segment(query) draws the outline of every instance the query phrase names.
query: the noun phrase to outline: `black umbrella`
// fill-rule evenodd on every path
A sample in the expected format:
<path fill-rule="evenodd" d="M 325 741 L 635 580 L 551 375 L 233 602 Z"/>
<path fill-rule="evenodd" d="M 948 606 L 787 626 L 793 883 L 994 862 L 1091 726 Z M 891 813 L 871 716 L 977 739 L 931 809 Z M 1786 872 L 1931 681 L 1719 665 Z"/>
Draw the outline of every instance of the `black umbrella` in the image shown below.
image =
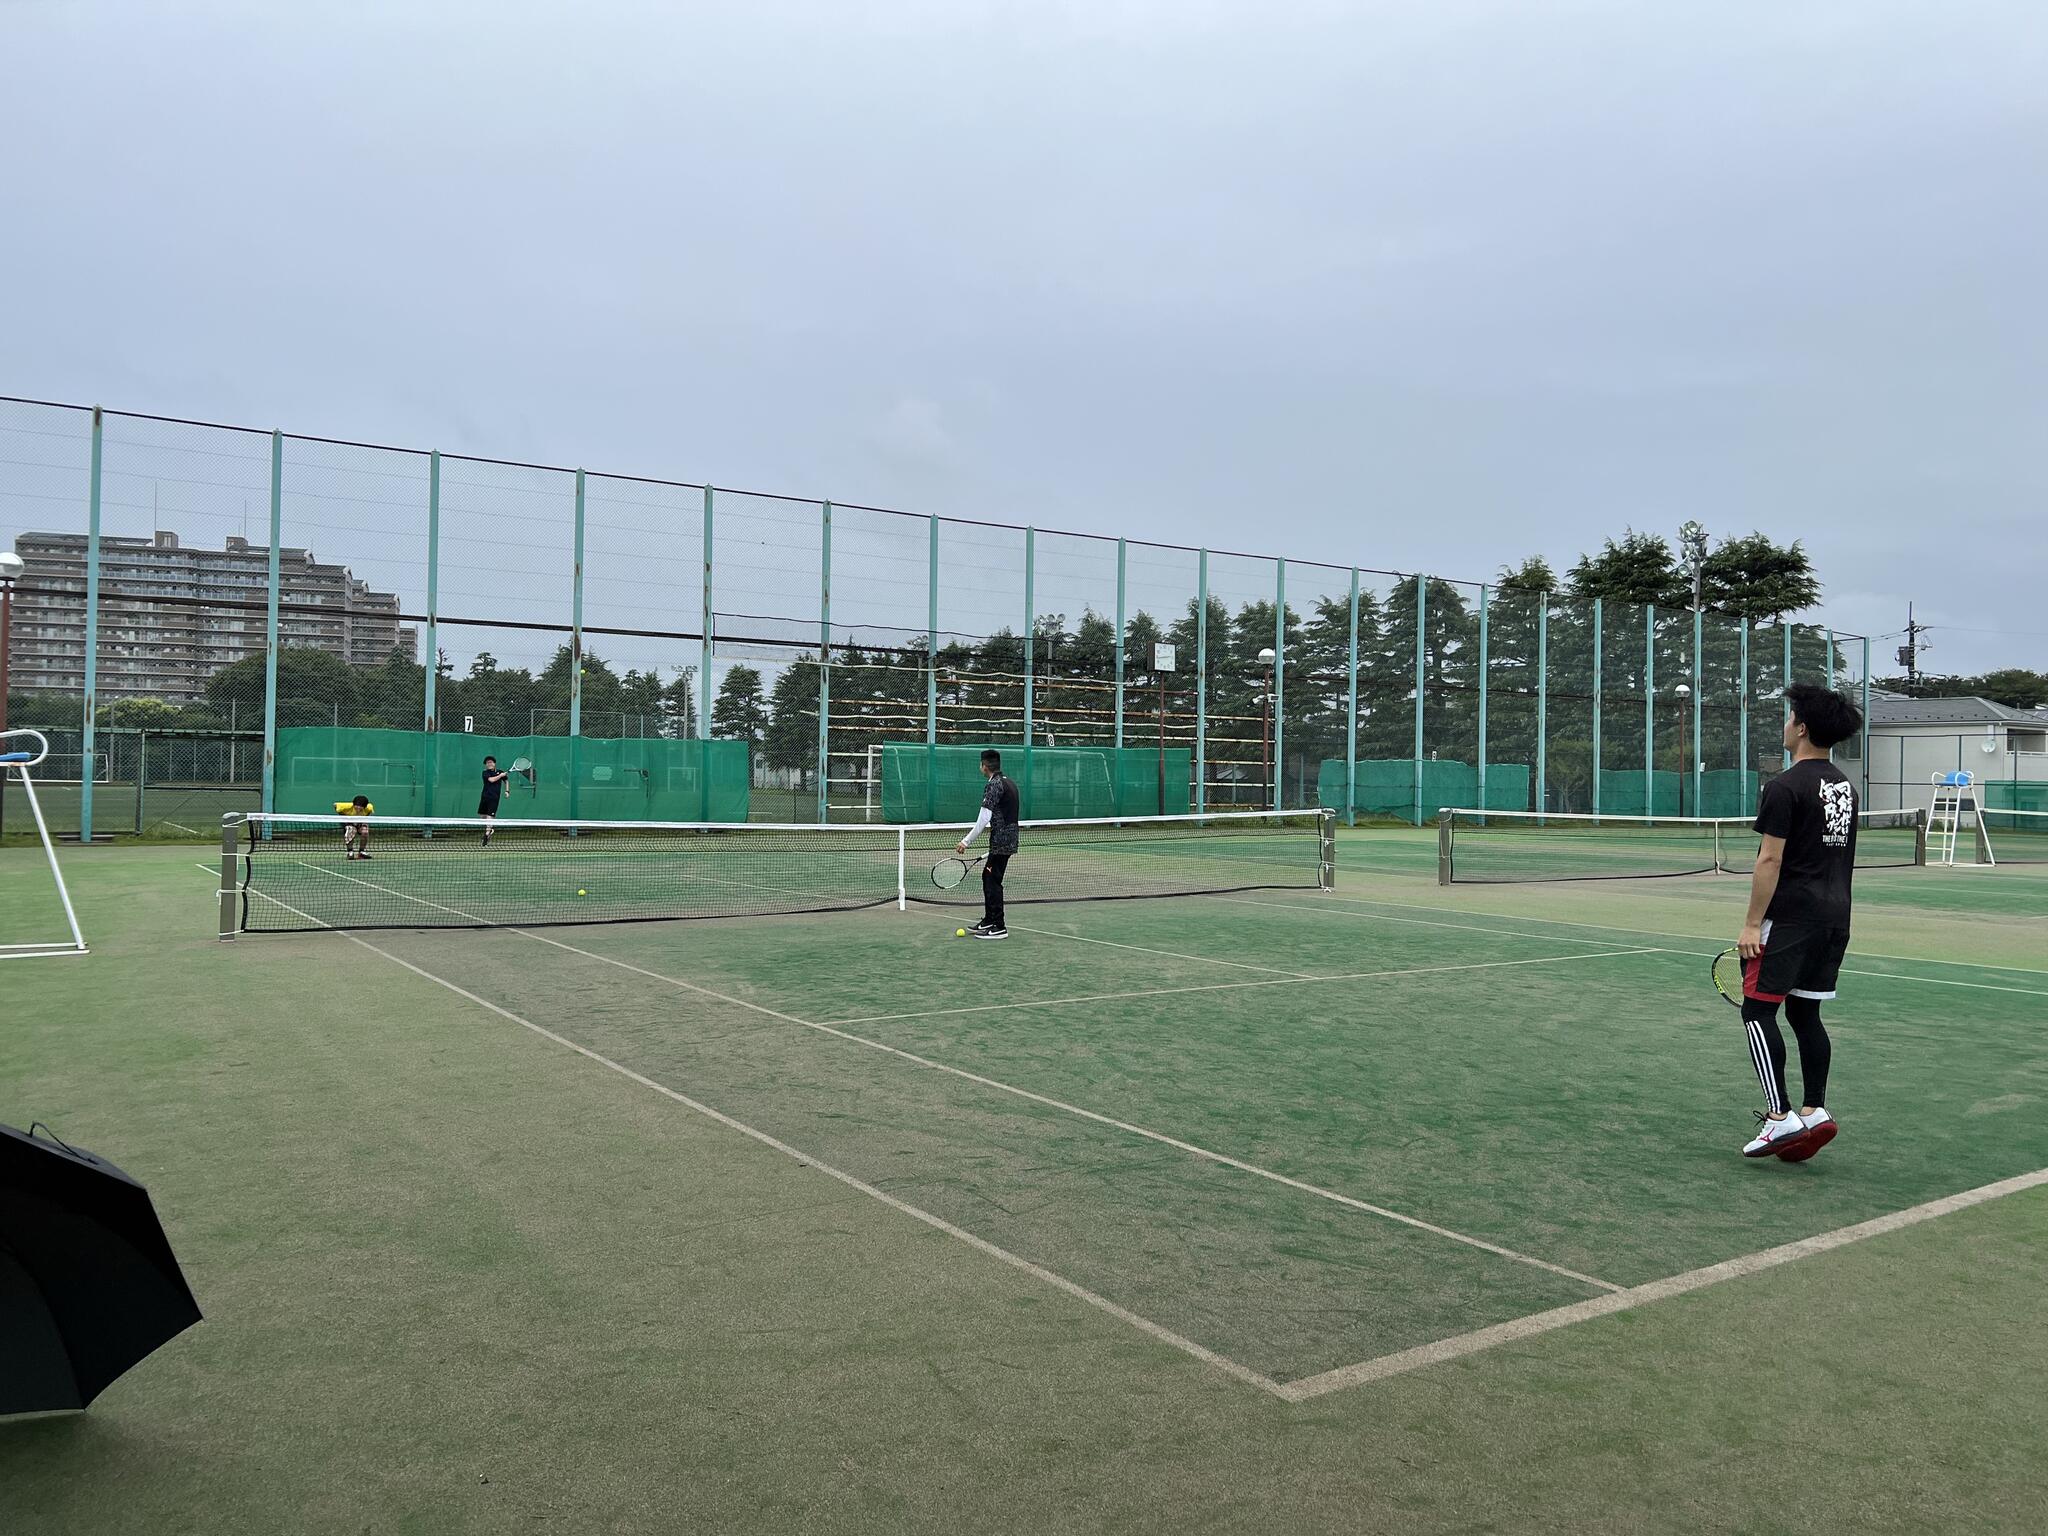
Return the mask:
<path fill-rule="evenodd" d="M 124 1372 L 201 1317 L 144 1187 L 110 1163 L 80 1149 L 0 1125 L 0 1355 L 9 1365 L 0 1375 L 0 1415 L 84 1407 Z"/>

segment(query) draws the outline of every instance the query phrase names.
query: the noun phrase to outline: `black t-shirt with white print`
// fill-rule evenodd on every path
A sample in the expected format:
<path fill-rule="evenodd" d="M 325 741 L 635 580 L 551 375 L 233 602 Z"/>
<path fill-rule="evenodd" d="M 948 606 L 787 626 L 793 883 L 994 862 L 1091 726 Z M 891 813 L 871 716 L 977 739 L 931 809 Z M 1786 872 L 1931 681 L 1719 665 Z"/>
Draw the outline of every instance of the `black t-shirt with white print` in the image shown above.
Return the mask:
<path fill-rule="evenodd" d="M 1019 792 L 1014 782 L 998 771 L 987 779 L 982 805 L 990 812 L 989 847 L 991 855 L 1015 854 L 1018 850 Z"/>
<path fill-rule="evenodd" d="M 1766 915 L 1775 923 L 1847 928 L 1850 922 L 1851 892 L 1859 809 L 1854 785 L 1831 761 L 1805 758 L 1764 784 L 1754 831 L 1785 839 L 1780 879 Z"/>

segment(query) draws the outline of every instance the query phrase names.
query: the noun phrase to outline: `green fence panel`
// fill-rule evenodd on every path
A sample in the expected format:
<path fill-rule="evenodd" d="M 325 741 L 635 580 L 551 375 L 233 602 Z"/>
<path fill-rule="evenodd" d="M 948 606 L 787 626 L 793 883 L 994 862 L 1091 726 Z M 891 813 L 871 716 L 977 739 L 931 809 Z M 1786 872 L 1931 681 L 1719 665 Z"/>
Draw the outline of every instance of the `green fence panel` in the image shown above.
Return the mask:
<path fill-rule="evenodd" d="M 1034 747 L 1027 758 L 1021 744 L 994 744 L 1019 787 L 1021 815 L 1035 820 L 1188 813 L 1192 760 L 1189 749 L 1168 749 L 1164 754 L 1164 795 L 1161 791 L 1161 755 L 1156 748 Z M 971 822 L 979 811 L 985 782 L 979 768 L 981 745 L 890 743 L 880 749 L 881 817 L 887 822 Z"/>

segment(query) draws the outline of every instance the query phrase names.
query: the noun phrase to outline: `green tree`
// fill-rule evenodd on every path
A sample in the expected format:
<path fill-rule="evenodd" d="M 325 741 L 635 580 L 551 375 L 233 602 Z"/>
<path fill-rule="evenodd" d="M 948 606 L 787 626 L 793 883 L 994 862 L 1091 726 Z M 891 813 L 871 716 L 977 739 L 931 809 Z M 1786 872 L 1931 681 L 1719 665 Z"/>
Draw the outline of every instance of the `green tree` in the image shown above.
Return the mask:
<path fill-rule="evenodd" d="M 713 704 L 711 723 L 713 737 L 759 743 L 764 737 L 771 722 L 759 670 L 735 664 L 727 670 Z"/>
<path fill-rule="evenodd" d="M 1724 538 L 1708 555 L 1701 567 L 1703 606 L 1780 623 L 1785 616 L 1817 605 L 1823 591 L 1800 540 L 1781 546 L 1760 531 L 1743 536 Z"/>
<path fill-rule="evenodd" d="M 810 770 L 815 767 L 818 736 L 818 689 L 820 674 L 816 656 L 809 653 L 798 656 L 777 678 L 771 695 L 769 720 L 760 740 L 769 768 Z"/>
<path fill-rule="evenodd" d="M 1661 536 L 1628 529 L 1620 541 L 1608 538 L 1597 555 L 1582 556 L 1567 573 L 1566 588 L 1573 600 L 1589 602 L 1597 597 L 1611 603 L 1666 606 L 1690 604 L 1690 583 L 1678 567 L 1669 543 Z"/>
<path fill-rule="evenodd" d="M 359 691 L 357 670 L 327 651 L 306 647 L 282 647 L 277 654 L 278 726 L 355 724 Z M 261 724 L 266 692 L 266 656 L 259 654 L 243 658 L 215 674 L 207 683 L 207 699 L 216 714 Z"/>

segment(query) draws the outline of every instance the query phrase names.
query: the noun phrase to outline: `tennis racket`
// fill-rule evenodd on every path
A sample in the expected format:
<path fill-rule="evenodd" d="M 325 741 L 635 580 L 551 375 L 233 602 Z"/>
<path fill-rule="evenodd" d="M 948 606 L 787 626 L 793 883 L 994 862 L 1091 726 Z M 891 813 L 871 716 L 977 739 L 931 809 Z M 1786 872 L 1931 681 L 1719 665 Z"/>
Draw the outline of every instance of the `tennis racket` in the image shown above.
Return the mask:
<path fill-rule="evenodd" d="M 971 860 L 951 857 L 942 860 L 933 866 L 931 873 L 932 882 L 938 889 L 951 890 L 962 884 L 972 869 L 982 863 L 985 856 L 977 856 Z"/>
<path fill-rule="evenodd" d="M 532 761 L 524 756 L 516 759 L 510 764 L 509 772 L 522 777 L 531 792 L 536 786 L 536 778 Z"/>
<path fill-rule="evenodd" d="M 1738 949 L 1731 947 L 1722 951 L 1714 957 L 1711 967 L 1712 980 L 1716 989 L 1725 1001 L 1739 1009 L 1742 1005 L 1744 993 L 1743 962 Z"/>

